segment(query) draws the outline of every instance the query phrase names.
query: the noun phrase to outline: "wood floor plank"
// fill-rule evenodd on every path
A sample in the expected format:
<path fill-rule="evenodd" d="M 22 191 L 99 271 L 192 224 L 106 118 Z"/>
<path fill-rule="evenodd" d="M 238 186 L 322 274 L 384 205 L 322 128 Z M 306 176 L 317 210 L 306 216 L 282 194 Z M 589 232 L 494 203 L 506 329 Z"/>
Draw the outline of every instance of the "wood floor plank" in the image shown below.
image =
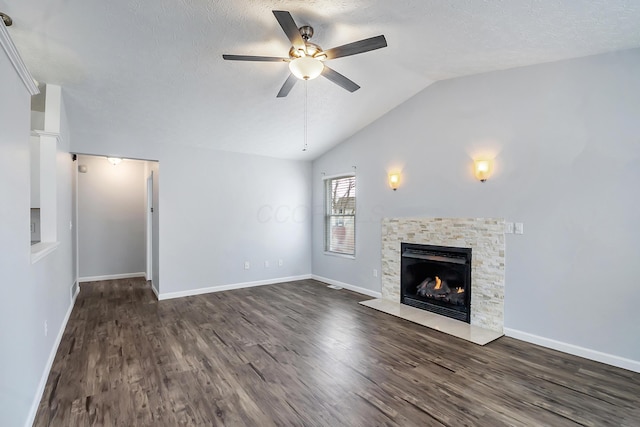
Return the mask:
<path fill-rule="evenodd" d="M 344 290 L 332 290 L 317 281 L 307 280 L 217 293 L 158 302 L 143 279 L 124 279 L 83 284 L 59 347 L 34 424 L 38 426 L 338 426 L 567 426 L 588 425 L 639 426 L 640 374 L 630 372 L 505 337 L 481 347 L 357 304 L 366 297 Z"/>

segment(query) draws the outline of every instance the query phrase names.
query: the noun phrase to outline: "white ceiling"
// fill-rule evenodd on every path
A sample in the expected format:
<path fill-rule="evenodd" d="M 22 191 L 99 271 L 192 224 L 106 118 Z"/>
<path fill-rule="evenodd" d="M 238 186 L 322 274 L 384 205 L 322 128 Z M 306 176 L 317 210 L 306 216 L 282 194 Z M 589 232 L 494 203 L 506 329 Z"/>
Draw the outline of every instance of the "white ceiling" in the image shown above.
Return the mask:
<path fill-rule="evenodd" d="M 154 143 L 188 145 L 293 159 L 312 160 L 437 80 L 636 47 L 640 47 L 640 0 L 403 0 L 304 0 L 0 0 L 0 10 L 12 16 L 15 24 L 8 29 L 36 80 L 63 85 L 74 140 L 103 135 L 129 142 L 150 141 Z M 352 94 L 321 77 L 308 83 L 309 152 L 303 152 L 304 83 L 298 82 L 287 98 L 277 99 L 276 94 L 288 75 L 287 64 L 223 61 L 222 53 L 276 56 L 286 56 L 290 45 L 272 13 L 273 9 L 290 11 L 297 25 L 312 25 L 316 31 L 312 41 L 326 49 L 384 33 L 389 47 L 331 61 L 327 64 L 363 87 Z"/>

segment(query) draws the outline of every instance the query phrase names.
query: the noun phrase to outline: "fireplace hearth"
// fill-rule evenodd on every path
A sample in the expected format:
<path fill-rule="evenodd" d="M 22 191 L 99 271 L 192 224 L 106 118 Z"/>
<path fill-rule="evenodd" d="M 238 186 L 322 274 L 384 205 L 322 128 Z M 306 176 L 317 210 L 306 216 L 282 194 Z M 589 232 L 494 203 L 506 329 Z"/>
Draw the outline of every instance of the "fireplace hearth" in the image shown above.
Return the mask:
<path fill-rule="evenodd" d="M 400 303 L 429 311 L 455 319 L 470 323 L 471 281 L 471 248 L 464 248 L 406 243 L 401 243 L 401 269 L 400 280 L 401 284 Z"/>

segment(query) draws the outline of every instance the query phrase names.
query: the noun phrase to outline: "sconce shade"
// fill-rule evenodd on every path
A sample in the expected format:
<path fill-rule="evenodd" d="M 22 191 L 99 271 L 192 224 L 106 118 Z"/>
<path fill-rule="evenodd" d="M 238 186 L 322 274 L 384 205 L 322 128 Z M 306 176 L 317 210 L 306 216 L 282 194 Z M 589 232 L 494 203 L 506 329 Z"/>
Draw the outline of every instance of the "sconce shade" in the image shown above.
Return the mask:
<path fill-rule="evenodd" d="M 489 177 L 491 173 L 491 160 L 475 160 L 475 174 L 476 178 L 482 182 L 485 182 Z"/>
<path fill-rule="evenodd" d="M 289 62 L 289 66 L 291 73 L 301 80 L 311 80 L 317 78 L 322 72 L 324 68 L 324 64 L 319 60 L 312 57 L 306 56 L 302 56 L 304 57 L 297 58 Z"/>
<path fill-rule="evenodd" d="M 400 173 L 390 173 L 388 177 L 390 187 L 395 191 L 399 187 L 400 181 Z"/>
<path fill-rule="evenodd" d="M 114 166 L 118 165 L 122 160 L 122 158 L 108 157 L 107 156 L 107 160 Z"/>

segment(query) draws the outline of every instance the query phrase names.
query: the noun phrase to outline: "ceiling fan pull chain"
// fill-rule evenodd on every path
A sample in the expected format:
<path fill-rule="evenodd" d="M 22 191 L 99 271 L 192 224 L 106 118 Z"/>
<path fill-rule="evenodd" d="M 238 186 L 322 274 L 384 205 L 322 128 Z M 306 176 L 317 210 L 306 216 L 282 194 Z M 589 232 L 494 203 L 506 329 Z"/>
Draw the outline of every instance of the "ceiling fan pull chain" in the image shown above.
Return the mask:
<path fill-rule="evenodd" d="M 308 104 L 308 81 L 306 80 L 304 81 L 305 91 L 304 112 L 304 144 L 302 152 L 303 151 L 307 151 L 308 147 L 308 130 L 307 132 L 308 124 L 307 112 Z"/>

